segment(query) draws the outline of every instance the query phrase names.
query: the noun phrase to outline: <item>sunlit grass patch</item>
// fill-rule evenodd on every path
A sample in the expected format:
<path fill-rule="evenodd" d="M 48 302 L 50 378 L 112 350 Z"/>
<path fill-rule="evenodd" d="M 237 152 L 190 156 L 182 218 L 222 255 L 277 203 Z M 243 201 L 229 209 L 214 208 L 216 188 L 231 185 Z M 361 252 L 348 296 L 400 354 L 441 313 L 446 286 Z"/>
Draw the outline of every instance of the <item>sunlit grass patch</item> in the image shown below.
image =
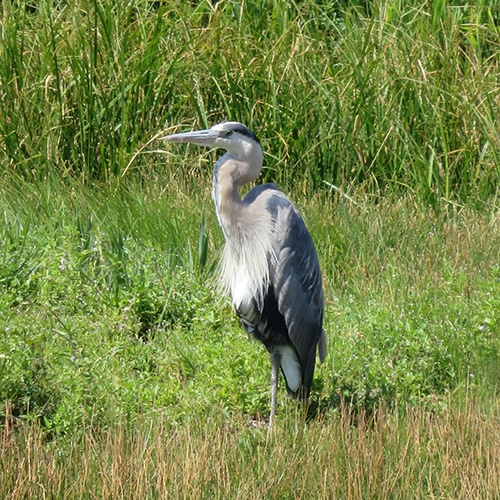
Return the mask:
<path fill-rule="evenodd" d="M 441 414 L 434 414 L 418 407 L 409 407 L 389 412 L 381 405 L 369 416 L 363 413 L 354 416 L 345 406 L 331 419 L 310 422 L 306 427 L 297 426 L 297 416 L 292 412 L 282 416 L 274 436 L 270 438 L 266 430 L 251 429 L 239 418 L 226 423 L 211 413 L 203 420 L 185 422 L 181 426 L 173 425 L 160 413 L 153 419 L 141 419 L 131 427 L 118 422 L 105 431 L 93 427 L 91 418 L 61 446 L 56 442 L 46 442 L 42 430 L 35 424 L 13 428 L 9 419 L 3 429 L 0 460 L 0 491 L 5 498 L 15 499 L 41 495 L 87 497 L 90 491 L 97 497 L 248 498 L 279 497 L 310 498 L 422 498 L 436 496 L 455 498 L 495 498 L 500 492 L 498 474 L 500 441 L 497 408 L 487 408 L 478 400 L 466 399 L 462 405 L 453 405 Z"/>
<path fill-rule="evenodd" d="M 110 184 L 127 169 L 129 177 L 157 170 L 145 145 L 161 129 L 201 127 L 226 119 L 244 121 L 261 137 L 267 155 L 264 176 L 284 184 L 302 185 L 309 191 L 331 185 L 348 190 L 360 186 L 372 193 L 413 191 L 423 201 L 438 206 L 441 201 L 484 203 L 498 192 L 498 138 L 496 123 L 498 112 L 498 10 L 488 5 L 453 6 L 440 1 L 438 9 L 417 0 L 389 5 L 377 0 L 357 7 L 350 2 L 306 2 L 267 5 L 258 0 L 242 3 L 201 1 L 196 3 L 135 1 L 117 4 L 106 1 L 78 2 L 74 5 L 44 2 L 32 11 L 7 2 L 2 25 L 1 101 L 2 165 L 36 179 L 52 173 L 79 178 L 88 183 L 98 179 Z"/>
<path fill-rule="evenodd" d="M 225 297 L 218 291 L 217 262 L 222 238 L 209 203 L 209 189 L 178 197 L 179 184 L 172 183 L 72 191 L 47 182 L 41 192 L 27 188 L 24 202 L 17 187 L 3 190 L 4 223 L 1 268 L 3 338 L 2 343 L 2 399 L 10 402 L 14 415 L 42 418 L 48 429 L 62 433 L 81 422 L 89 411 L 106 426 L 119 417 L 134 420 L 141 414 L 153 414 L 162 407 L 174 421 L 202 415 L 210 408 L 219 408 L 229 419 L 239 414 L 258 421 L 268 415 L 269 360 L 263 347 L 247 339 Z M 448 395 L 471 385 L 480 392 L 494 391 L 498 381 L 498 249 L 498 222 L 488 214 L 470 210 L 436 212 L 415 205 L 414 199 L 373 203 L 357 195 L 358 206 L 346 200 L 317 197 L 307 203 L 299 192 L 290 193 L 303 212 L 318 247 L 324 279 L 326 302 L 326 329 L 331 345 L 326 363 L 318 367 L 313 389 L 313 406 L 328 414 L 345 400 L 360 410 L 371 410 L 379 404 L 426 404 L 437 409 L 447 404 Z M 279 411 L 284 411 L 290 403 L 283 394 Z M 202 265 L 199 242 L 207 242 Z"/>

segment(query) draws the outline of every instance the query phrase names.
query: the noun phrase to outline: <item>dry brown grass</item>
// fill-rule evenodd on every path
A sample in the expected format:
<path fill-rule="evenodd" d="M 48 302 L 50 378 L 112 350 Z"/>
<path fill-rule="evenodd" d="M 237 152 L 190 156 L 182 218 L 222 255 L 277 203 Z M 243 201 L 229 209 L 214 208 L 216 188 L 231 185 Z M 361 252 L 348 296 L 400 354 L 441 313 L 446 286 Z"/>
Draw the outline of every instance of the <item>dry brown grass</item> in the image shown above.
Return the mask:
<path fill-rule="evenodd" d="M 421 498 L 478 499 L 497 498 L 500 494 L 500 419 L 498 409 L 483 409 L 469 400 L 461 409 L 448 410 L 439 415 L 415 408 L 389 413 L 381 409 L 371 418 L 353 414 L 344 408 L 326 421 L 315 421 L 304 426 L 292 415 L 283 415 L 275 437 L 269 438 L 265 430 L 250 430 L 243 421 L 194 422 L 175 429 L 163 421 L 144 423 L 130 429 L 120 424 L 105 432 L 88 428 L 78 437 L 64 441 L 46 441 L 40 429 L 34 425 L 5 426 L 1 442 L 0 493 L 3 499 L 40 498 L 335 498 L 350 499 L 383 498 Z"/>

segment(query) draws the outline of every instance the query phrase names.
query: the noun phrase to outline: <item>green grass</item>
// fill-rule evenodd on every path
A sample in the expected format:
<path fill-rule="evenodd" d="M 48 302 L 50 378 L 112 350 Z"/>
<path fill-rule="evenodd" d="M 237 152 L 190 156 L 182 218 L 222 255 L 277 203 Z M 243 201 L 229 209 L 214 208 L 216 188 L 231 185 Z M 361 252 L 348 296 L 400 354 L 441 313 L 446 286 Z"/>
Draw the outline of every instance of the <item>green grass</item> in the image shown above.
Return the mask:
<path fill-rule="evenodd" d="M 0 316 L 2 327 L 1 400 L 8 401 L 15 415 L 42 416 L 48 429 L 58 432 L 81 423 L 89 412 L 105 426 L 124 416 L 133 420 L 140 414 L 154 414 L 160 407 L 175 420 L 204 415 L 211 408 L 254 418 L 267 414 L 269 363 L 262 346 L 247 341 L 226 299 L 219 295 L 215 271 L 222 238 L 212 210 L 202 206 L 209 201 L 209 182 L 199 193 L 187 198 L 177 196 L 182 187 L 173 178 L 144 189 L 129 187 L 112 191 L 86 188 L 78 190 L 46 181 L 42 189 L 21 181 L 4 185 L 1 269 L 2 305 Z M 327 413 L 337 408 L 343 398 L 366 410 L 377 406 L 427 402 L 432 409 L 445 403 L 450 393 L 472 385 L 494 389 L 498 381 L 499 268 L 500 230 L 496 216 L 462 209 L 437 216 L 429 209 L 416 211 L 411 199 L 354 206 L 322 196 L 308 201 L 296 194 L 318 246 L 326 291 L 326 327 L 330 340 L 330 356 L 316 377 L 315 402 Z"/>
<path fill-rule="evenodd" d="M 439 200 L 480 203 L 497 194 L 499 171 L 497 123 L 499 76 L 497 52 L 499 48 L 498 9 L 482 3 L 446 6 L 444 2 L 427 3 L 416 0 L 405 2 L 368 2 L 370 17 L 354 7 L 343 10 L 342 2 L 261 2 L 220 2 L 215 10 L 204 0 L 196 6 L 182 2 L 113 2 L 97 0 L 72 3 L 39 2 L 35 10 L 25 10 L 8 1 L 3 4 L 2 49 L 0 61 L 1 101 L 2 167 L 39 177 L 51 172 L 110 182 L 131 163 L 142 173 L 150 163 L 135 155 L 160 128 L 203 126 L 225 119 L 242 120 L 257 131 L 269 153 L 265 177 L 287 184 L 300 183 L 310 190 L 332 184 L 347 190 L 360 185 L 371 192 L 415 192 L 421 200 L 439 205 Z"/>
<path fill-rule="evenodd" d="M 498 498 L 498 390 L 500 379 L 500 263 L 498 101 L 499 10 L 485 2 L 361 1 L 245 2 L 221 1 L 214 10 L 210 2 L 82 1 L 72 3 L 41 1 L 31 8 L 13 1 L 1 4 L 0 37 L 0 410 L 3 415 L 0 460 L 1 498 L 51 497 L 340 498 Z M 220 295 L 216 271 L 223 240 L 210 199 L 211 168 L 217 154 L 184 147 L 165 147 L 154 139 L 159 131 L 209 126 L 224 119 L 242 120 L 259 134 L 266 154 L 262 179 L 277 182 L 299 206 L 318 248 L 323 274 L 329 354 L 316 373 L 309 409 L 298 409 L 280 387 L 277 430 L 272 438 L 262 429 L 269 412 L 269 359 L 263 347 L 247 340 L 226 298 Z"/>

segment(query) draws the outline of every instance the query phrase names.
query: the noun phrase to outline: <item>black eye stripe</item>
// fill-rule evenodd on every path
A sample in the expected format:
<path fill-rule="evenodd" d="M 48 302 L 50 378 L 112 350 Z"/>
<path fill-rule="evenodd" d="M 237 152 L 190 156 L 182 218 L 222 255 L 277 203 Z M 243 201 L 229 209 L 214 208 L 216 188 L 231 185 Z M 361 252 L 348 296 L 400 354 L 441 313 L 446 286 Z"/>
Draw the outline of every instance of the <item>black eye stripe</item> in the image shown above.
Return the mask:
<path fill-rule="evenodd" d="M 237 132 L 242 135 L 250 138 L 254 140 L 260 144 L 260 142 L 254 133 L 246 127 L 242 125 L 239 125 L 230 130 L 231 134 L 234 132 Z"/>

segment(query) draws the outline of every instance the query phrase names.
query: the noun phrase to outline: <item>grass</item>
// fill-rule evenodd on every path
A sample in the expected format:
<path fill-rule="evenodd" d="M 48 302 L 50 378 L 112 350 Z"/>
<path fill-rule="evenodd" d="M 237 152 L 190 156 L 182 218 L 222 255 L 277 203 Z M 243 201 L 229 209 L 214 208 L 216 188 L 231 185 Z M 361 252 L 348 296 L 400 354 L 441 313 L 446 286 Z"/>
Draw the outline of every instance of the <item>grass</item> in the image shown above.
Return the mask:
<path fill-rule="evenodd" d="M 270 153 L 266 176 L 286 185 L 298 180 L 310 191 L 331 184 L 346 190 L 361 184 L 371 192 L 414 192 L 427 203 L 439 204 L 439 200 L 484 203 L 497 192 L 499 169 L 496 118 L 498 114 L 498 10 L 484 3 L 448 6 L 438 1 L 432 9 L 424 2 L 370 2 L 370 17 L 353 7 L 342 10 L 342 2 L 273 2 L 271 8 L 257 0 L 242 3 L 220 2 L 216 9 L 203 0 L 194 6 L 179 2 L 129 2 L 117 4 L 96 0 L 69 5 L 41 1 L 33 13 L 5 1 L 2 20 L 1 101 L 4 166 L 40 177 L 50 172 L 79 177 L 87 182 L 96 177 L 106 182 L 121 174 L 139 149 L 161 128 L 204 126 L 225 119 L 237 119 L 255 128 Z M 142 172 L 150 164 L 139 157 L 133 165 Z"/>
<path fill-rule="evenodd" d="M 2 267 L 1 352 L 0 374 L 4 413 L 0 491 L 5 499 L 30 496 L 103 497 L 267 497 L 376 498 L 489 498 L 498 496 L 498 344 L 499 338 L 498 219 L 494 213 L 452 209 L 437 216 L 432 209 L 416 208 L 413 199 L 375 202 L 356 196 L 358 205 L 321 194 L 309 199 L 294 193 L 320 249 L 327 301 L 326 327 L 330 340 L 329 357 L 317 371 L 308 419 L 280 389 L 277 434 L 271 439 L 261 427 L 268 413 L 269 361 L 262 347 L 247 340 L 226 301 L 219 297 L 212 269 L 222 240 L 212 211 L 201 207 L 209 197 L 209 183 L 190 198 L 177 197 L 184 181 L 170 177 L 145 189 L 129 186 L 113 192 L 91 188 L 69 189 L 67 184 L 43 183 L 43 190 L 23 181 L 9 183 L 2 192 L 4 212 Z M 206 218 L 204 237 L 209 241 L 205 267 L 196 261 L 203 212 Z"/>
<path fill-rule="evenodd" d="M 478 412 L 478 401 L 467 400 L 464 406 L 442 415 L 432 415 L 422 409 L 408 408 L 399 416 L 379 408 L 372 417 L 358 416 L 357 425 L 353 427 L 351 414 L 344 406 L 334 420 L 312 422 L 305 429 L 293 413 L 284 417 L 286 421 L 272 439 L 265 430 L 250 429 L 239 418 L 225 424 L 211 418 L 190 426 L 175 427 L 160 414 L 154 421 L 141 421 L 131 428 L 120 423 L 105 432 L 93 428 L 90 422 L 62 448 L 44 444 L 43 434 L 37 426 L 26 427 L 17 433 L 5 426 L 2 441 L 2 492 L 12 499 L 42 496 L 80 498 L 290 498 L 477 498 L 496 498 L 500 489 L 498 476 L 500 435 L 498 408 Z"/>
<path fill-rule="evenodd" d="M 42 416 L 48 428 L 58 433 L 82 422 L 89 411 L 106 426 L 125 415 L 131 418 L 168 406 L 174 420 L 207 413 L 207 405 L 222 408 L 230 415 L 241 413 L 255 417 L 268 412 L 268 360 L 260 345 L 248 342 L 226 300 L 219 296 L 214 272 L 222 239 L 213 211 L 201 207 L 210 198 L 208 178 L 204 190 L 188 199 L 176 196 L 183 188 L 173 179 L 143 188 L 126 187 L 114 192 L 87 189 L 76 191 L 45 181 L 42 192 L 27 183 L 4 185 L 4 223 L 1 267 L 2 307 L 2 401 L 10 401 L 14 414 Z M 331 341 L 329 362 L 317 372 L 317 401 L 323 409 L 336 408 L 343 397 L 366 411 L 384 401 L 386 405 L 428 402 L 431 407 L 477 378 L 477 385 L 493 389 L 498 382 L 498 309 L 500 232 L 496 216 L 474 211 L 451 211 L 438 217 L 430 209 L 415 211 L 411 199 L 353 206 L 348 202 L 317 197 L 307 203 L 297 195 L 320 253 L 326 294 L 326 327 Z"/>
<path fill-rule="evenodd" d="M 0 493 L 3 498 L 49 497 L 352 498 L 498 498 L 498 410 L 500 319 L 500 237 L 498 191 L 498 9 L 486 3 L 388 2 L 220 2 L 215 9 L 210 2 L 81 1 L 68 5 L 64 2 L 3 3 L 0 30 L 0 391 L 2 422 Z M 269 359 L 261 346 L 246 339 L 227 300 L 219 295 L 216 271 L 222 240 L 210 199 L 211 168 L 216 154 L 183 147 L 164 150 L 153 138 L 158 131 L 207 126 L 223 119 L 237 119 L 250 125 L 261 137 L 266 156 L 262 179 L 278 182 L 298 205 L 316 242 L 323 272 L 329 356 L 316 372 L 310 409 L 298 409 L 280 388 L 277 432 L 272 438 L 261 428 L 268 414 Z"/>

